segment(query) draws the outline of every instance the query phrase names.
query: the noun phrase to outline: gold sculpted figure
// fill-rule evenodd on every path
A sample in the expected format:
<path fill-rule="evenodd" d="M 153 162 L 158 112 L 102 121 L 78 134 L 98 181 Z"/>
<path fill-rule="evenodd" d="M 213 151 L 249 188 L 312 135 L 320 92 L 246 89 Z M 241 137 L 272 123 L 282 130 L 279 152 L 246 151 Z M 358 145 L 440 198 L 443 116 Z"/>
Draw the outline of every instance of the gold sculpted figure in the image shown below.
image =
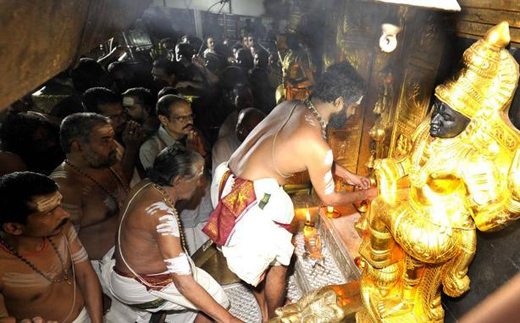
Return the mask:
<path fill-rule="evenodd" d="M 510 41 L 508 23 L 502 23 L 489 31 L 485 37 L 466 50 L 463 57 L 464 68 L 452 79 L 437 88 L 430 122 L 425 122 L 418 127 L 412 137 L 413 144 L 410 153 L 399 159 L 387 159 L 376 161 L 375 169 L 381 195 L 373 201 L 367 216 L 367 231 L 360 249 L 362 264 L 361 294 L 366 313 L 358 313 L 358 321 L 389 322 L 442 322 L 444 317 L 440 296 L 441 288 L 448 296 L 457 297 L 469 290 L 471 283 L 466 273 L 476 251 L 476 229 L 483 231 L 498 230 L 517 218 L 520 211 L 519 169 L 520 147 L 520 133 L 510 124 L 507 114 L 518 80 L 518 66 L 505 47 Z"/>
<path fill-rule="evenodd" d="M 412 145 L 410 152 L 402 157 L 376 160 L 375 169 L 380 194 L 372 203 L 361 227 L 365 229 L 360 249 L 362 273 L 360 291 L 363 309 L 356 314 L 357 322 L 443 322 L 444 314 L 441 304 L 441 288 L 448 296 L 459 297 L 470 289 L 470 281 L 467 272 L 476 250 L 476 230 L 496 231 L 517 219 L 520 213 L 520 133 L 510 122 L 507 113 L 516 88 L 519 75 L 518 65 L 505 48 L 510 40 L 508 23 L 503 22 L 490 30 L 485 37 L 466 50 L 463 56 L 463 68 L 451 79 L 436 88 L 431 121 L 422 122 L 411 137 Z M 279 309 L 279 322 L 294 322 L 294 308 L 291 314 L 286 307 Z M 297 305 L 308 318 L 309 309 L 300 308 L 306 304 L 321 312 L 320 306 L 332 306 L 304 299 L 306 303 Z M 304 322 L 340 322 L 345 315 L 346 307 L 333 319 L 315 319 Z M 348 287 L 338 287 L 336 306 L 347 303 L 343 298 Z"/>

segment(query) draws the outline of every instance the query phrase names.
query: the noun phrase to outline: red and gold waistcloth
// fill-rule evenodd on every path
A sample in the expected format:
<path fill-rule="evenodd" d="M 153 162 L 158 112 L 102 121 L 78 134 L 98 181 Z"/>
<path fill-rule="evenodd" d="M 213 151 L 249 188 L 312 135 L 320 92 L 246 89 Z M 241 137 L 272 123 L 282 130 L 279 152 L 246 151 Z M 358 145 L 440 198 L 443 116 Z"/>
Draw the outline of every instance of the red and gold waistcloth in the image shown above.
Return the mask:
<path fill-rule="evenodd" d="M 114 266 L 113 268 L 114 272 L 121 276 L 134 279 L 141 284 L 146 287 L 147 290 L 155 290 L 159 291 L 173 283 L 173 279 L 169 273 L 157 274 L 139 274 L 140 277 L 138 278 L 134 275 L 130 273 L 124 273 L 120 271 Z M 148 286 L 142 282 L 139 278 L 143 278 L 142 279 L 146 282 L 153 287 Z"/>
<path fill-rule="evenodd" d="M 215 209 L 212 213 L 203 231 L 211 239 L 219 246 L 225 245 L 235 225 L 237 220 L 240 216 L 257 202 L 254 188 L 253 181 L 243 179 L 235 177 L 231 192 L 222 198 L 222 193 L 227 181 L 232 174 L 228 169 L 220 180 L 219 187 L 219 201 Z"/>

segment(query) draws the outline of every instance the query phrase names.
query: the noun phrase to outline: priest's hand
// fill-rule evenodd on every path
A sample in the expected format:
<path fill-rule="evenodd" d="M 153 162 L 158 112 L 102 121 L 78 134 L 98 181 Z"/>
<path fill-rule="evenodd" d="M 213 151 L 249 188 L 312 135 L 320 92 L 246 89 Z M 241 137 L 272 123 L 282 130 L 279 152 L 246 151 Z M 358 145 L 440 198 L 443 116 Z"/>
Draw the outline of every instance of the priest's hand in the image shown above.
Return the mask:
<path fill-rule="evenodd" d="M 352 174 L 348 175 L 346 179 L 348 184 L 354 186 L 358 189 L 369 189 L 371 185 L 370 180 L 366 177 L 359 175 L 351 173 Z"/>

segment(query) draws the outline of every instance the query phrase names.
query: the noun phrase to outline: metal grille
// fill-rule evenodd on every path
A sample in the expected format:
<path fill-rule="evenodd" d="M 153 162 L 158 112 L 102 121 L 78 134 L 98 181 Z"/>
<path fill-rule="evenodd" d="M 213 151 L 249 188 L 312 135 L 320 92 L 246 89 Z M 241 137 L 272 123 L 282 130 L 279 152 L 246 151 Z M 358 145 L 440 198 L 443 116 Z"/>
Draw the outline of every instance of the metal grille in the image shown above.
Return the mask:
<path fill-rule="evenodd" d="M 295 246 L 296 260 L 294 273 L 288 277 L 287 288 L 287 297 L 289 302 L 295 302 L 299 300 L 304 293 L 314 290 L 327 285 L 343 284 L 347 282 L 345 275 L 350 276 L 350 273 L 342 273 L 339 269 L 332 255 L 325 245 L 323 246 L 322 253 L 324 257 L 323 266 L 316 265 L 313 260 L 303 257 L 305 251 L 304 244 L 303 233 L 299 232 L 295 239 Z M 252 292 L 244 283 L 240 282 L 222 286 L 227 295 L 231 303 L 230 313 L 247 323 L 261 323 L 261 318 L 260 309 Z"/>
<path fill-rule="evenodd" d="M 239 282 L 222 286 L 229 299 L 231 304 L 230 313 L 236 317 L 247 323 L 261 323 L 261 315 L 259 307 L 255 298 L 251 290 L 243 283 Z"/>
<path fill-rule="evenodd" d="M 327 285 L 343 284 L 347 282 L 343 273 L 339 269 L 333 257 L 325 245 L 323 245 L 322 252 L 324 259 L 321 266 L 313 260 L 303 256 L 305 252 L 304 247 L 304 239 L 302 231 L 296 235 L 296 252 L 297 260 L 295 266 L 296 277 L 302 291 L 307 292 L 314 290 Z"/>

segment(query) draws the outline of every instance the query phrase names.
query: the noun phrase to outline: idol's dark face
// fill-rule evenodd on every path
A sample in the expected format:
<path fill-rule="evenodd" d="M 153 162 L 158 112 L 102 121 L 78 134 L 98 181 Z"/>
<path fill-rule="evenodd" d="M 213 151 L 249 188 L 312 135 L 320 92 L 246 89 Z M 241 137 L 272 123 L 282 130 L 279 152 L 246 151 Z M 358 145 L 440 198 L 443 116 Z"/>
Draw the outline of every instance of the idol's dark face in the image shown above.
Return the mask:
<path fill-rule="evenodd" d="M 465 130 L 470 121 L 470 119 L 458 112 L 449 107 L 446 103 L 442 102 L 436 98 L 434 100 L 432 118 L 430 124 L 430 134 L 432 137 L 445 138 L 453 138 L 457 136 Z"/>

